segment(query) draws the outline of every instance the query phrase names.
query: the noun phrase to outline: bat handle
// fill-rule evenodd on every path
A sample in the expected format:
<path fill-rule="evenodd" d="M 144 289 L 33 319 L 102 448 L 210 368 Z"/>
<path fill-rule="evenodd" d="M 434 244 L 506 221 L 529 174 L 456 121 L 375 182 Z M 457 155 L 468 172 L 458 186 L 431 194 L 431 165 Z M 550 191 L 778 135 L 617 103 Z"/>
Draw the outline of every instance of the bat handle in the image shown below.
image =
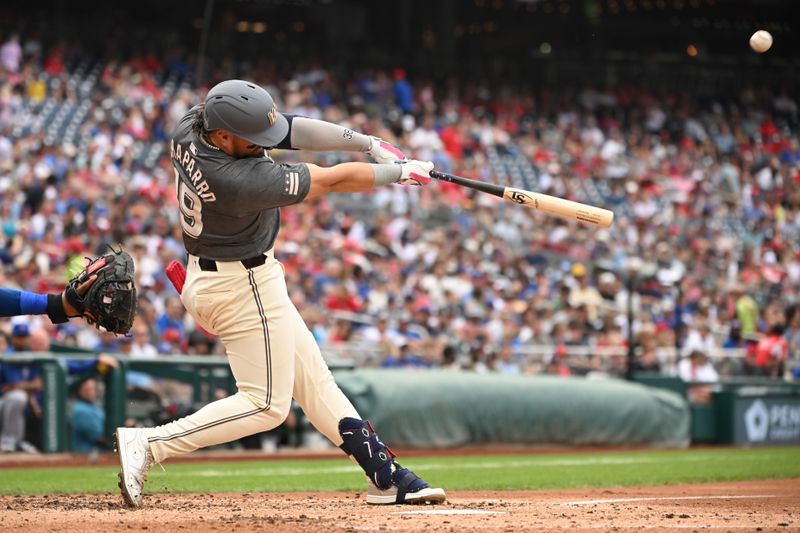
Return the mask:
<path fill-rule="evenodd" d="M 489 183 L 450 174 L 432 169 L 429 174 L 432 178 L 483 192 L 497 196 L 502 198 L 504 194 L 504 187 Z"/>

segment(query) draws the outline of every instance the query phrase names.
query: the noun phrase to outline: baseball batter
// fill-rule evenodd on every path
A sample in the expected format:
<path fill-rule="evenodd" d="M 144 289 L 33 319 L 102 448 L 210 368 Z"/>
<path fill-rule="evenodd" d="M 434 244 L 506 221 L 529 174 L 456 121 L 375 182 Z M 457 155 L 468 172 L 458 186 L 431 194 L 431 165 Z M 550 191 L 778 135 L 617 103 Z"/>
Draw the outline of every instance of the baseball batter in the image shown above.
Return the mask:
<path fill-rule="evenodd" d="M 198 324 L 218 336 L 225 345 L 238 393 L 207 405 L 196 413 L 163 426 L 142 429 L 118 428 L 115 435 L 121 468 L 120 486 L 125 503 L 140 508 L 146 472 L 154 462 L 274 428 L 285 421 L 293 396 L 315 427 L 363 468 L 368 478 L 367 504 L 444 502 L 446 495 L 394 461 L 394 455 L 336 385 L 314 339 L 288 295 L 282 265 L 275 259 L 273 249 L 280 223 L 279 208 L 333 192 L 361 192 L 387 184 L 424 185 L 430 181 L 431 162 L 407 161 L 400 150 L 385 142 L 327 122 L 279 113 L 270 94 L 258 85 L 242 80 L 227 80 L 210 89 L 204 104 L 195 107 L 182 119 L 170 143 L 185 246 L 189 254 L 186 280 L 180 298 Z M 270 148 L 367 152 L 378 164 L 346 163 L 327 168 L 309 164 L 276 164 L 266 153 Z"/>

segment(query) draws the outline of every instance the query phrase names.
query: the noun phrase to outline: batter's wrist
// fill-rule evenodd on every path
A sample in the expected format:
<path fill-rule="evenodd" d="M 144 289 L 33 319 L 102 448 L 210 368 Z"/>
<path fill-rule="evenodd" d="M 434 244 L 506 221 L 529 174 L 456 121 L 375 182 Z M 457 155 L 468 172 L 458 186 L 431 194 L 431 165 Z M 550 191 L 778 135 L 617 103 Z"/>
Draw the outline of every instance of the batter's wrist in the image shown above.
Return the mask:
<path fill-rule="evenodd" d="M 401 166 L 397 164 L 369 164 L 373 168 L 374 176 L 374 186 L 376 187 L 399 182 L 402 172 Z"/>

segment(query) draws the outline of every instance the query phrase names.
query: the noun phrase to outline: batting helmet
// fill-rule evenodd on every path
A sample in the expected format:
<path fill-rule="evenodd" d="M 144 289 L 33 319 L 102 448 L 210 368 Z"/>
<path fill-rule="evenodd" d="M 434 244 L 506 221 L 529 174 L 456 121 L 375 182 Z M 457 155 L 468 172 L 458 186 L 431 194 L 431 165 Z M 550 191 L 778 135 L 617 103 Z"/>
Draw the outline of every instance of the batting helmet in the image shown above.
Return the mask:
<path fill-rule="evenodd" d="M 216 85 L 207 94 L 203 116 L 205 128 L 209 131 L 223 129 L 257 145 L 267 147 L 275 146 L 284 139 L 289 129 L 288 121 L 277 109 L 273 99 L 267 91 L 254 83 L 241 80 L 227 80 Z"/>

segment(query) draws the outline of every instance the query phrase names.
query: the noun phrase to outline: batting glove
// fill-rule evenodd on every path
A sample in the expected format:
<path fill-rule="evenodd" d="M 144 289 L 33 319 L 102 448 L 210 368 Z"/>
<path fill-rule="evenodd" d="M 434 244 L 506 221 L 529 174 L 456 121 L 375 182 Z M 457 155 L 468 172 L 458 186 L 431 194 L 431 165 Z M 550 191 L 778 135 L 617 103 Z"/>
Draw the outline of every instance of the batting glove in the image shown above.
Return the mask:
<path fill-rule="evenodd" d="M 398 183 L 402 185 L 406 185 L 419 186 L 426 185 L 431 182 L 430 172 L 433 168 L 434 164 L 430 162 L 414 160 L 409 160 L 405 161 L 396 161 L 396 164 L 401 165 L 401 175 Z"/>
<path fill-rule="evenodd" d="M 371 136 L 370 138 L 371 142 L 370 147 L 366 153 L 376 161 L 377 163 L 382 164 L 392 163 L 406 160 L 406 156 L 400 149 L 385 141 L 377 137 Z"/>

